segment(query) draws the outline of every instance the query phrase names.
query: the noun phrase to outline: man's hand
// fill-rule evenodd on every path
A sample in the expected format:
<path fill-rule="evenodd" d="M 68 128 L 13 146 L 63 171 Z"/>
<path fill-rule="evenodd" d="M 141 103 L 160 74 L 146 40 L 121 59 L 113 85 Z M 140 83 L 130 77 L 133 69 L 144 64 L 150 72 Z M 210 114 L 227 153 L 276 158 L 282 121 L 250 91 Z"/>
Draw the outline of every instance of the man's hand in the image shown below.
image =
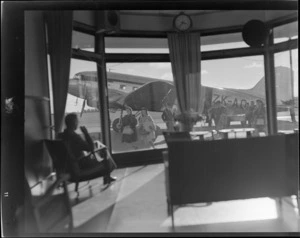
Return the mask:
<path fill-rule="evenodd" d="M 85 126 L 81 126 L 80 128 L 81 130 L 84 134 L 88 134 L 88 132 Z"/>

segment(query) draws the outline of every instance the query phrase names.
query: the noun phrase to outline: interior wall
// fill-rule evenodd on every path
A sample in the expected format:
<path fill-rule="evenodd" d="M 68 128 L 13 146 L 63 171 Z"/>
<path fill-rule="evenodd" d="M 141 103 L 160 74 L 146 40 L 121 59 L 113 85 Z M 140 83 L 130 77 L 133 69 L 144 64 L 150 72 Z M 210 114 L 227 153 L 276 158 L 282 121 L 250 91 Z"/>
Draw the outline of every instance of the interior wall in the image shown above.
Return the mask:
<path fill-rule="evenodd" d="M 24 164 L 25 168 L 25 175 L 27 176 L 29 183 L 35 183 L 40 178 L 49 174 L 51 167 L 51 161 L 42 141 L 44 139 L 49 139 L 51 135 L 49 127 L 50 125 L 50 109 L 48 83 L 47 62 L 45 27 L 42 11 L 26 11 L 25 14 L 25 105 L 24 140 L 25 146 L 24 150 L 25 160 Z"/>
<path fill-rule="evenodd" d="M 234 11 L 229 11 L 213 12 L 208 14 L 200 15 L 195 15 L 191 16 L 193 23 L 192 30 L 203 30 L 223 28 L 237 26 L 241 26 L 251 20 L 255 19 L 263 21 L 268 21 L 292 14 L 297 11 L 280 11 L 248 10 L 236 10 Z M 121 30 L 160 31 L 174 31 L 173 22 L 174 16 L 137 15 L 121 15 L 120 20 L 120 26 Z"/>
<path fill-rule="evenodd" d="M 276 19 L 293 14 L 298 12 L 295 10 L 235 10 L 231 11 L 220 11 L 212 12 L 208 14 L 190 15 L 193 21 L 193 25 L 192 30 L 200 30 L 215 29 L 236 26 L 242 26 L 250 20 L 256 19 L 263 21 L 268 21 Z M 152 31 L 174 31 L 173 22 L 174 16 L 168 15 L 160 15 L 153 10 L 153 14 L 147 15 L 148 14 L 142 15 L 139 10 L 133 11 L 132 10 L 132 14 L 122 14 L 122 10 L 120 10 L 120 30 Z M 91 26 L 95 26 L 95 15 L 96 11 L 74 11 L 74 20 Z"/>

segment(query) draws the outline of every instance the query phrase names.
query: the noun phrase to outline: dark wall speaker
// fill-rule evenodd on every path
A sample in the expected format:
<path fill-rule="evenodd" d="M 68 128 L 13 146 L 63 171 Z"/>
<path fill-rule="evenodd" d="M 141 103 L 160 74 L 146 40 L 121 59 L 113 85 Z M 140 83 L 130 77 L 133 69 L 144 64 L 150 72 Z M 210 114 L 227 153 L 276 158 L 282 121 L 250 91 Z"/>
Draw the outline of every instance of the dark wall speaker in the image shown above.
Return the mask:
<path fill-rule="evenodd" d="M 266 38 L 268 34 L 267 33 L 267 28 L 263 22 L 259 20 L 251 20 L 245 24 L 242 31 L 242 35 L 243 39 L 249 46 L 254 47 L 259 47 L 263 45 Z"/>
<path fill-rule="evenodd" d="M 115 10 L 106 10 L 102 11 L 97 11 L 96 14 L 96 21 L 97 33 L 107 32 L 109 33 L 118 32 L 120 29 L 120 15 L 119 11 Z"/>

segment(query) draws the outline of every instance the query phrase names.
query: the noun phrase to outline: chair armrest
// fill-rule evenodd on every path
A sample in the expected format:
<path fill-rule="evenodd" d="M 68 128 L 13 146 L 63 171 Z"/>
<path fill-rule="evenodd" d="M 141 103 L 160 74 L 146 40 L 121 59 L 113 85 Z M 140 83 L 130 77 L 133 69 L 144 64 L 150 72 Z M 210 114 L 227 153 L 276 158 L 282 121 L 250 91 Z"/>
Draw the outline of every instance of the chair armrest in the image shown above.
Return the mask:
<path fill-rule="evenodd" d="M 99 148 L 95 149 L 87 154 L 87 155 L 80 157 L 80 159 L 87 158 L 89 158 L 91 155 L 96 153 L 97 152 L 106 151 L 107 149 L 107 147 L 101 147 L 103 148 Z"/>

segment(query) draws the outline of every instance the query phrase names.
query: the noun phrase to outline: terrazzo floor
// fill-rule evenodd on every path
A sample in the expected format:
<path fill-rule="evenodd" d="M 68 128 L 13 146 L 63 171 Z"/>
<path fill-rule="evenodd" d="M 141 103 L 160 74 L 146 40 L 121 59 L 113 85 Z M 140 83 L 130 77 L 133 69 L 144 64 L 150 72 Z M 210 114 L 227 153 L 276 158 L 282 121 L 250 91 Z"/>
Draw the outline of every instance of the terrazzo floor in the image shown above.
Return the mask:
<path fill-rule="evenodd" d="M 282 206 L 279 206 L 278 199 L 266 198 L 251 199 L 222 202 L 215 202 L 210 205 L 202 204 L 194 204 L 191 206 L 178 207 L 175 211 L 175 230 L 172 229 L 171 220 L 167 213 L 167 209 L 165 187 L 165 177 L 163 164 L 151 165 L 127 168 L 115 170 L 112 175 L 118 177 L 118 180 L 108 187 L 104 187 L 103 182 L 101 178 L 93 180 L 88 184 L 85 182 L 80 183 L 80 196 L 77 202 L 74 190 L 74 184 L 69 184 L 68 187 L 72 205 L 74 224 L 74 233 L 147 233 L 158 232 L 162 233 L 173 232 L 191 232 L 195 233 L 218 232 L 300 232 L 299 218 L 296 199 L 288 197 L 283 199 Z"/>

